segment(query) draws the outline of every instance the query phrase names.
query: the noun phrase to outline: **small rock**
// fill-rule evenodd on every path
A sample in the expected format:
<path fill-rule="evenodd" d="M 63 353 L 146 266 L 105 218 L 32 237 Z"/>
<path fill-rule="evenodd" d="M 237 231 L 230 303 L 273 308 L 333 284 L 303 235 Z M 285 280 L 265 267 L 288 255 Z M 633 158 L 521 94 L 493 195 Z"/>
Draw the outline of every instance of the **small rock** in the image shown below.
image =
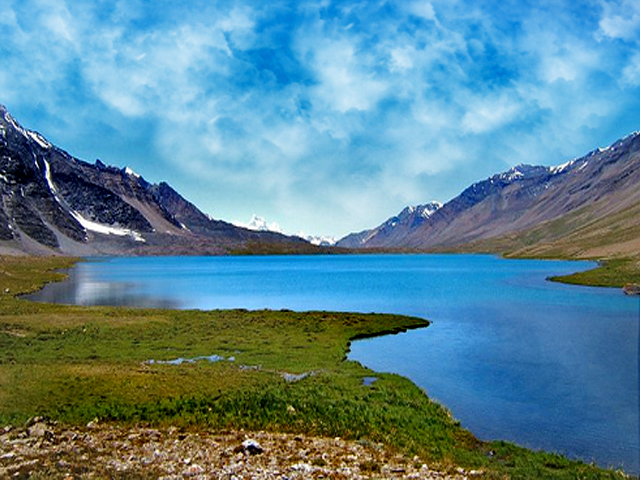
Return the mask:
<path fill-rule="evenodd" d="M 46 440 L 51 440 L 53 437 L 53 432 L 49 430 L 47 424 L 40 422 L 35 424 L 28 428 L 27 432 L 30 437 L 40 438 L 44 438 Z"/>
<path fill-rule="evenodd" d="M 43 421 L 43 418 L 39 416 L 35 416 L 37 417 L 32 417 L 28 419 L 25 426 L 28 428 L 37 423 L 39 423 Z"/>
<path fill-rule="evenodd" d="M 97 428 L 99 421 L 96 417 L 95 419 L 89 422 L 86 426 L 89 429 L 93 429 Z"/>
<path fill-rule="evenodd" d="M 263 454 L 264 450 L 260 444 L 256 441 L 252 439 L 247 439 L 242 443 L 242 447 L 244 451 L 251 455 Z"/>
<path fill-rule="evenodd" d="M 206 470 L 204 468 L 197 464 L 191 464 L 187 469 L 183 471 L 183 475 L 187 477 L 192 477 L 203 474 Z"/>
<path fill-rule="evenodd" d="M 293 471 L 305 473 L 311 473 L 314 469 L 311 465 L 304 463 L 298 463 L 293 465 L 292 464 L 291 468 Z"/>

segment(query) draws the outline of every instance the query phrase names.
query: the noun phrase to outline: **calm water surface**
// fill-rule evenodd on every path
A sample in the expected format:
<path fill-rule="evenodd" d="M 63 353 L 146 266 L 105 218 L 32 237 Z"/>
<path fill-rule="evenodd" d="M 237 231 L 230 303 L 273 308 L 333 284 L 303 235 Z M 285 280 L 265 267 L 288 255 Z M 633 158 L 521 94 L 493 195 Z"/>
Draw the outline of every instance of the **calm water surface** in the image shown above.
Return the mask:
<path fill-rule="evenodd" d="M 348 256 L 309 256 L 154 258 L 120 258 L 77 265 L 67 283 L 50 285 L 35 299 L 65 303 L 126 305 L 210 309 L 224 308 L 322 310 L 399 313 L 420 316 L 434 322 L 428 328 L 397 335 L 354 342 L 350 356 L 377 371 L 395 372 L 408 377 L 451 410 L 454 416 L 481 439 L 507 439 L 535 449 L 548 449 L 638 474 L 640 468 L 638 354 L 640 319 L 639 298 L 625 297 L 620 290 L 568 286 L 545 281 L 545 277 L 590 267 L 586 262 L 507 260 L 481 255 L 352 255 Z"/>

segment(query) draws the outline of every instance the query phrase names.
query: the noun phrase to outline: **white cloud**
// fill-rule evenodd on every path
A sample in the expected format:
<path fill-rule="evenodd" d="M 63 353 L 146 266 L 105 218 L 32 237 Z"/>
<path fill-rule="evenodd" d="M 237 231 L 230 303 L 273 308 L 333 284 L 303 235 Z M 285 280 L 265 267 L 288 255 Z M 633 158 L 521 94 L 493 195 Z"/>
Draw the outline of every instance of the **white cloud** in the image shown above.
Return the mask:
<path fill-rule="evenodd" d="M 218 20 L 215 24 L 215 29 L 219 29 L 224 32 L 228 33 L 236 47 L 242 50 L 248 49 L 254 46 L 257 36 L 254 31 L 255 22 L 254 18 L 255 12 L 250 8 L 245 6 L 243 7 L 235 7 L 229 13 Z"/>
<path fill-rule="evenodd" d="M 614 2 L 606 1 L 602 2 L 604 14 L 599 23 L 599 31 L 597 32 L 599 37 L 607 37 L 615 39 L 620 39 L 629 41 L 633 40 L 638 41 L 640 30 L 640 4 L 634 0 L 623 0 L 620 2 Z"/>
<path fill-rule="evenodd" d="M 401 47 L 395 48 L 391 51 L 391 55 L 390 70 L 393 72 L 398 71 L 402 72 L 409 69 L 413 68 L 413 58 L 416 53 L 414 46 L 408 46 L 406 47 Z"/>
<path fill-rule="evenodd" d="M 623 70 L 622 80 L 625 85 L 636 87 L 640 86 L 640 51 L 631 58 L 629 63 Z"/>
<path fill-rule="evenodd" d="M 434 8 L 430 2 L 426 1 L 414 1 L 408 5 L 408 9 L 410 13 L 428 20 L 436 20 L 436 14 Z"/>
<path fill-rule="evenodd" d="M 74 38 L 74 35 L 68 21 L 68 11 L 66 16 L 59 13 L 48 15 L 43 23 L 47 27 L 49 31 L 60 38 L 70 42 L 72 42 Z"/>
<path fill-rule="evenodd" d="M 480 98 L 470 102 L 468 111 L 464 115 L 462 119 L 462 126 L 465 131 L 471 133 L 476 134 L 489 132 L 503 126 L 515 118 L 521 108 L 520 103 L 504 95 L 502 96 L 489 96 L 485 98 Z"/>
<path fill-rule="evenodd" d="M 131 143 L 134 159 L 122 158 L 147 177 L 146 163 L 160 181 L 165 169 L 179 173 L 169 180 L 188 189 L 183 194 L 222 218 L 248 218 L 259 204 L 261 214 L 277 220 L 288 231 L 343 233 L 357 220 L 366 228 L 393 213 L 403 202 L 418 203 L 433 199 L 447 200 L 479 172 L 484 175 L 521 161 L 538 162 L 560 151 L 575 154 L 593 147 L 593 133 L 614 124 L 624 110 L 631 119 L 640 83 L 640 58 L 635 45 L 640 13 L 636 1 L 604 2 L 601 10 L 585 4 L 585 17 L 578 20 L 564 1 L 550 3 L 543 10 L 514 1 L 497 8 L 468 1 L 364 2 L 336 6 L 329 2 L 214 5 L 199 9 L 183 2 L 150 6 L 138 0 L 119 0 L 117 4 L 24 0 L 5 10 L 0 18 L 0 41 L 5 46 L 0 73 L 1 101 L 29 105 L 35 101 L 48 116 L 70 123 L 64 134 L 73 152 L 75 131 L 88 135 L 82 124 L 100 125 L 105 138 L 118 139 L 120 149 L 95 153 L 108 162 Z"/>
<path fill-rule="evenodd" d="M 85 76 L 99 97 L 125 115 L 137 116 L 150 113 L 156 115 L 163 116 L 174 107 L 178 109 L 195 101 L 203 92 L 200 76 L 204 70 L 225 73 L 231 53 L 222 32 L 199 26 L 183 25 L 168 31 L 145 33 L 130 38 L 121 30 L 105 31 L 101 37 L 92 37 L 95 41 L 86 55 L 83 63 Z"/>
<path fill-rule="evenodd" d="M 590 38 L 573 31 L 560 31 L 556 28 L 551 28 L 545 23 L 549 21 L 546 17 L 533 17 L 524 24 L 524 35 L 518 48 L 525 54 L 530 62 L 529 68 L 544 82 L 552 83 L 560 80 L 570 82 L 582 79 L 592 71 L 600 69 L 604 63 L 601 52 L 593 48 L 593 42 Z"/>
<path fill-rule="evenodd" d="M 345 39 L 324 39 L 316 37 L 312 40 L 313 46 L 307 45 L 308 51 L 312 56 L 311 64 L 319 83 L 311 89 L 312 95 L 319 102 L 338 112 L 344 113 L 352 109 L 365 111 L 370 109 L 381 99 L 388 87 L 386 83 L 380 79 L 370 67 L 371 58 L 367 52 L 358 52 L 353 43 Z"/>

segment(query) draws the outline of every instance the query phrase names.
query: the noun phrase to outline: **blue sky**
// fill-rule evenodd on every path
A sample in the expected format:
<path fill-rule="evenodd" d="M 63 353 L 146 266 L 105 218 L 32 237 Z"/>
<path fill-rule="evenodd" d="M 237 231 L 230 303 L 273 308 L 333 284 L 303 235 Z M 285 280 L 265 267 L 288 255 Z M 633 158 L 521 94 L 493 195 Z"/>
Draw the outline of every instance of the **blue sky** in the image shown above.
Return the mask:
<path fill-rule="evenodd" d="M 80 159 L 130 167 L 152 182 L 165 180 L 212 217 L 247 222 L 254 213 L 280 224 L 285 231 L 341 235 L 376 225 L 409 204 L 450 200 L 469 184 L 520 163 L 557 165 L 640 128 L 640 1 L 520 0 L 368 1 L 122 1 L 0 0 L 0 100 L 25 127 L 36 130 Z"/>

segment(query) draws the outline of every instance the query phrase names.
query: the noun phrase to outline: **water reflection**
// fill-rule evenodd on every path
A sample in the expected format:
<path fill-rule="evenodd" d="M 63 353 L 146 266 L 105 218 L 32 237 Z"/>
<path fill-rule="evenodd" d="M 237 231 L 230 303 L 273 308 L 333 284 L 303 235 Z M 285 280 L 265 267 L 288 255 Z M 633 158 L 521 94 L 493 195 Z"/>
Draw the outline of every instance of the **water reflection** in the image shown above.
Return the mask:
<path fill-rule="evenodd" d="M 566 274 L 591 264 L 548 261 L 508 260 L 476 255 L 349 255 L 345 256 L 116 258 L 104 262 L 78 265 L 69 282 L 49 286 L 34 299 L 64 303 L 211 309 L 238 308 L 382 312 L 414 315 L 432 320 L 430 328 L 353 343 L 349 357 L 377 371 L 388 371 L 405 375 L 450 409 L 465 427 L 484 439 L 508 439 L 535 449 L 544 448 L 608 466 L 620 466 L 630 473 L 640 472 L 639 400 L 639 304 L 636 298 L 625 297 L 620 291 L 561 285 L 545 281 L 546 276 Z"/>
<path fill-rule="evenodd" d="M 191 364 L 195 363 L 198 361 L 207 361 L 213 363 L 225 360 L 231 362 L 235 362 L 235 357 L 231 357 L 227 358 L 214 354 L 209 356 L 200 356 L 192 358 L 185 358 L 181 357 L 171 360 L 154 360 L 152 359 L 145 362 L 151 365 L 155 364 L 164 365 L 181 365 L 186 363 Z"/>
<path fill-rule="evenodd" d="M 64 282 L 59 282 L 48 284 L 42 290 L 23 297 L 33 301 L 59 304 L 93 306 L 122 306 L 142 308 L 181 308 L 181 303 L 173 299 L 149 296 L 142 293 L 140 285 L 134 282 L 99 281 L 83 264 L 66 272 L 68 279 Z"/>

